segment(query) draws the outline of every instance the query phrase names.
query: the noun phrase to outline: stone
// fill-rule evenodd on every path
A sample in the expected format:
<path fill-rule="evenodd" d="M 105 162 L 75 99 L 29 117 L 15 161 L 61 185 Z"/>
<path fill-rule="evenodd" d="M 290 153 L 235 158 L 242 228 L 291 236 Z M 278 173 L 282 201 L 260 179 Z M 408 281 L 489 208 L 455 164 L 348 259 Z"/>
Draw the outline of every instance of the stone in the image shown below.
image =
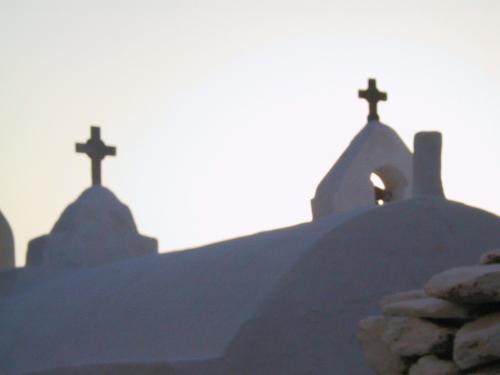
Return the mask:
<path fill-rule="evenodd" d="M 500 375 L 500 364 L 496 364 L 498 365 L 484 366 L 480 367 L 480 368 L 468 373 L 468 375 Z"/>
<path fill-rule="evenodd" d="M 466 319 L 472 316 L 474 309 L 469 306 L 465 306 L 440 299 L 431 297 L 407 300 L 387 304 L 382 307 L 383 314 L 389 316 L 397 316 L 421 318 L 434 319 Z"/>
<path fill-rule="evenodd" d="M 453 336 L 453 330 L 448 328 L 442 327 L 419 319 L 411 318 L 390 318 L 387 333 L 388 339 L 392 340 L 390 346 L 391 350 L 403 356 L 421 356 L 430 353 L 443 353 L 447 352 Z"/>
<path fill-rule="evenodd" d="M 360 321 L 358 325 L 358 329 L 357 333 L 358 339 L 363 349 L 365 359 L 371 369 L 380 374 L 398 374 L 406 372 L 409 366 L 408 362 L 401 356 L 393 352 L 390 347 L 390 343 L 383 339 L 384 334 L 387 330 L 387 319 L 380 317 L 370 317 Z"/>
<path fill-rule="evenodd" d="M 484 265 L 489 264 L 493 264 L 500 263 L 500 249 L 493 249 L 481 256 L 480 260 L 480 264 Z"/>
<path fill-rule="evenodd" d="M 453 359 L 463 369 L 467 369 L 473 367 L 497 361 L 500 361 L 500 313 L 490 314 L 472 322 L 465 324 L 462 328 L 457 331 L 454 343 Z"/>
<path fill-rule="evenodd" d="M 380 303 L 381 309 L 385 305 L 403 301 L 410 300 L 415 300 L 420 298 L 424 298 L 428 297 L 424 290 L 420 289 L 414 289 L 416 290 L 411 290 L 397 293 L 385 296 L 381 299 Z"/>
<path fill-rule="evenodd" d="M 493 264 L 489 265 L 480 265 L 455 268 L 438 274 L 432 277 L 426 284 L 424 289 L 430 295 L 436 297 L 464 303 L 483 303 L 496 302 L 500 301 L 500 264 Z"/>
<path fill-rule="evenodd" d="M 415 364 L 411 366 L 408 375 L 457 375 L 461 373 L 460 368 L 456 364 L 451 361 L 439 359 L 439 358 L 433 355 L 429 355 L 420 358 Z"/>
<path fill-rule="evenodd" d="M 433 323 L 413 318 L 388 317 L 379 316 L 370 317 L 360 321 L 358 325 L 358 338 L 364 351 L 367 362 L 377 373 L 388 373 L 405 372 L 409 365 L 408 358 L 434 353 L 446 353 L 450 351 L 453 334 L 453 330 L 439 326 Z"/>

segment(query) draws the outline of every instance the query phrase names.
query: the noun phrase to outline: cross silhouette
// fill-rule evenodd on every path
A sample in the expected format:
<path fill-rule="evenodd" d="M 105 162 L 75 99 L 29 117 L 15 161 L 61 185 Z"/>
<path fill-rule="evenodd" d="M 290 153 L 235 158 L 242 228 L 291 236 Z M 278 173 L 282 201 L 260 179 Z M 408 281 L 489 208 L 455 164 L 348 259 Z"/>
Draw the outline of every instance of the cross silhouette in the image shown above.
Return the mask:
<path fill-rule="evenodd" d="M 377 89 L 376 84 L 376 79 L 368 79 L 368 88 L 365 90 L 358 90 L 358 97 L 362 98 L 367 100 L 369 104 L 369 110 L 368 121 L 376 120 L 378 122 L 379 118 L 377 111 L 377 105 L 379 101 L 387 101 L 387 95 L 385 92 L 381 92 Z"/>
<path fill-rule="evenodd" d="M 101 163 L 103 159 L 107 156 L 116 156 L 116 148 L 114 147 L 106 146 L 100 137 L 100 128 L 92 125 L 91 130 L 91 136 L 86 143 L 77 143 L 75 149 L 77 153 L 85 153 L 91 160 L 92 170 L 91 168 L 92 176 L 92 185 L 101 185 Z"/>

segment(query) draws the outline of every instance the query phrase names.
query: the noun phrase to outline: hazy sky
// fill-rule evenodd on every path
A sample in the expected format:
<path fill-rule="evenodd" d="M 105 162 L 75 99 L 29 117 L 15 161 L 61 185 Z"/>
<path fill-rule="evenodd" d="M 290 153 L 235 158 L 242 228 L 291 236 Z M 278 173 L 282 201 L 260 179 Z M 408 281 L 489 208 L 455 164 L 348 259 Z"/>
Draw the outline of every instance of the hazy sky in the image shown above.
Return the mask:
<path fill-rule="evenodd" d="M 45 1 L 1 0 L 0 17 L 0 165 L 3 178 L 0 187 L 0 208 L 12 225 L 16 241 L 17 264 L 24 264 L 27 240 L 48 232 L 65 207 L 90 185 L 90 162 L 86 156 L 74 153 L 74 143 L 87 141 L 90 124 L 100 125 L 104 141 L 118 148 L 118 157 L 104 160 L 104 184 L 132 209 L 140 232 L 159 238 L 162 252 L 310 220 L 310 200 L 319 181 L 365 123 L 367 104 L 357 98 L 357 89 L 366 87 L 367 77 L 377 77 L 379 88 L 388 92 L 389 100 L 379 106 L 382 121 L 395 129 L 411 149 L 413 134 L 420 130 L 439 130 L 444 134 L 443 179 L 447 197 L 500 214 L 499 184 L 500 150 L 500 1 L 326 1 L 316 0 L 290 1 L 187 0 L 171 1 Z"/>

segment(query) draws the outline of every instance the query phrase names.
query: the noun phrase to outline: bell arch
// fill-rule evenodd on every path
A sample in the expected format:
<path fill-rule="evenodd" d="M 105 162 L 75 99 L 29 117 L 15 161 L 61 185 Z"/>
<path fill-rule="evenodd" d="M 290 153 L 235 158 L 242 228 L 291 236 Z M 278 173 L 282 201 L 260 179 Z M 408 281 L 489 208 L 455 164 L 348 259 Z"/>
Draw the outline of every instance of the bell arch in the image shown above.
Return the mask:
<path fill-rule="evenodd" d="M 393 201 L 397 201 L 405 198 L 409 184 L 409 182 L 404 173 L 396 167 L 392 165 L 386 165 L 376 169 L 371 173 L 370 178 L 374 188 L 374 200 L 377 205 L 381 205 Z"/>
<path fill-rule="evenodd" d="M 377 205 L 375 193 L 378 192 L 383 203 L 406 199 L 411 196 L 413 155 L 395 131 L 388 126 L 376 121 L 371 121 L 358 133 L 349 146 L 319 184 L 311 204 L 314 219 L 334 213 Z M 376 190 L 369 178 L 373 172 L 383 181 L 383 189 Z"/>

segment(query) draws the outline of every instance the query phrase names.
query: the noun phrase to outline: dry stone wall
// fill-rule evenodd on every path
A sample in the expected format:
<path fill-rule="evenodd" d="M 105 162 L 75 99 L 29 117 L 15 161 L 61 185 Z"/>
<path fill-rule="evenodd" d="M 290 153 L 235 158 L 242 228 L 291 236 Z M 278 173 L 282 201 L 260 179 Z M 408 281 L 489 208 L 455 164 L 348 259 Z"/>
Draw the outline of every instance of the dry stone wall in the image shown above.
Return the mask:
<path fill-rule="evenodd" d="M 459 374 L 482 375 L 500 375 L 500 249 L 490 251 L 482 256 L 478 265 L 455 268 L 435 275 L 424 285 L 423 289 L 403 292 L 385 297 L 381 302 L 382 315 L 368 317 L 358 323 L 358 339 L 362 347 L 368 364 L 378 375 L 455 375 Z"/>

